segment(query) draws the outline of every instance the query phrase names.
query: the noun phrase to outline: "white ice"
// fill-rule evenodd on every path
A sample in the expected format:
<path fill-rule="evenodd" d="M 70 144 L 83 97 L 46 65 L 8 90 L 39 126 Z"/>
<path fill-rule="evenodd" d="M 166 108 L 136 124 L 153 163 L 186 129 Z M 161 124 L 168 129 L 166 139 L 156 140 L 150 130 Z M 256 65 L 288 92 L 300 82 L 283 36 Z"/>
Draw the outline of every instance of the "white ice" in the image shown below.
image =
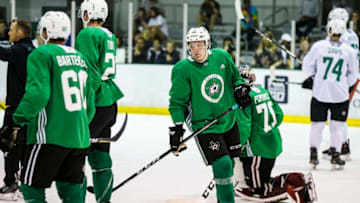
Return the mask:
<path fill-rule="evenodd" d="M 187 143 L 188 149 L 176 157 L 170 154 L 114 192 L 112 198 L 112 203 L 164 203 L 168 200 L 199 200 L 196 202 L 216 202 L 215 188 L 208 199 L 202 200 L 200 196 L 212 178 L 211 168 L 204 165 L 200 154 L 193 139 Z M 349 127 L 349 137 L 351 141 L 351 161 L 346 163 L 344 170 L 333 171 L 328 160 L 320 159 L 320 164 L 316 170 L 312 170 L 308 163 L 309 157 L 309 136 L 310 124 L 297 124 L 283 123 L 280 128 L 283 140 L 283 152 L 277 160 L 272 175 L 288 172 L 312 172 L 315 181 L 318 198 L 320 203 L 351 203 L 360 202 L 358 197 L 360 178 L 360 128 Z M 126 130 L 118 142 L 112 144 L 111 153 L 113 160 L 114 186 L 118 184 L 155 159 L 164 152 L 169 149 L 168 128 L 172 123 L 169 116 L 138 115 L 130 113 Z M 47 201 L 51 203 L 60 202 L 55 189 L 53 187 L 47 191 Z M 323 139 L 321 150 L 327 148 L 329 144 L 329 134 L 327 126 L 323 134 Z M 117 123 L 112 130 L 116 131 L 120 126 L 124 116 L 120 114 Z M 92 185 L 90 168 L 86 166 L 86 172 L 88 179 L 88 185 Z M 87 193 L 87 202 L 96 202 L 93 194 Z M 4 177 L 3 160 L 0 160 L 0 177 Z M 237 197 L 236 203 L 247 202 Z M 3 118 L 3 111 L 0 111 L 0 117 Z"/>

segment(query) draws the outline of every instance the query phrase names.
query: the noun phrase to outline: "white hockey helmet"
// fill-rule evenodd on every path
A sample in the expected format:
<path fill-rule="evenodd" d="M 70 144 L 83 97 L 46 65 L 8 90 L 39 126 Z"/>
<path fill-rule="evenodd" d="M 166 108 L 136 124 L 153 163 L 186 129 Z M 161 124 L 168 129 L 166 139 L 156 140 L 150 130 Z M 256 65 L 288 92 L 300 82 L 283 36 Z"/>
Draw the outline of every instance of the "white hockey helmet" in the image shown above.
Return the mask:
<path fill-rule="evenodd" d="M 189 46 L 190 41 L 191 42 L 200 41 L 205 41 L 205 42 L 207 49 L 210 49 L 210 36 L 206 28 L 202 27 L 194 27 L 196 28 L 191 28 L 188 32 L 186 36 L 186 41 Z"/>
<path fill-rule="evenodd" d="M 346 23 L 347 23 L 349 19 L 349 15 L 347 11 L 345 10 L 347 9 L 337 7 L 337 8 L 332 9 L 328 15 L 328 22 L 334 19 L 338 19 L 342 20 Z"/>
<path fill-rule="evenodd" d="M 328 34 L 329 36 L 334 34 L 338 34 L 341 35 L 345 32 L 346 28 L 346 24 L 345 21 L 338 19 L 334 19 L 330 20 L 327 24 L 327 28 Z M 331 30 L 331 34 L 329 34 L 330 28 Z"/>
<path fill-rule="evenodd" d="M 62 39 L 67 40 L 69 36 L 71 31 L 70 28 L 70 19 L 67 14 L 61 11 L 48 11 L 41 17 L 40 24 L 40 37 L 46 42 L 46 44 L 49 39 Z M 47 38 L 45 39 L 42 33 L 45 30 L 47 34 Z"/>
<path fill-rule="evenodd" d="M 87 24 L 90 20 L 96 20 L 100 19 L 104 22 L 105 22 L 108 15 L 108 6 L 105 0 L 84 0 L 81 5 L 81 18 L 83 22 Z M 84 17 L 85 12 L 87 12 L 88 18 L 88 20 L 85 20 Z"/>
<path fill-rule="evenodd" d="M 243 64 L 238 67 L 239 72 L 243 79 L 246 81 L 249 86 L 252 86 L 256 79 L 255 73 L 251 68 L 249 65 Z"/>

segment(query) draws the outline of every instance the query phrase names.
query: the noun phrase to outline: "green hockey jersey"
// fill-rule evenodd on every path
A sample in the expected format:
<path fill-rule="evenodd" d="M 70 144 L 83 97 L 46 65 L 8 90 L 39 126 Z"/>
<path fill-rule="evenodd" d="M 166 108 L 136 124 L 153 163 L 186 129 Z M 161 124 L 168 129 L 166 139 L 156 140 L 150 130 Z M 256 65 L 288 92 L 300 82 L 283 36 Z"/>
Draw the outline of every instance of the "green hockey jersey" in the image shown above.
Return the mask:
<path fill-rule="evenodd" d="M 91 72 L 90 76 L 97 82 L 98 86 L 95 90 L 96 100 L 96 106 L 109 106 L 116 102 L 119 99 L 123 97 L 123 94 L 116 84 L 112 81 L 115 77 L 116 71 L 115 60 L 117 44 L 115 35 L 105 28 L 101 27 L 88 27 L 81 30 L 78 35 L 76 41 L 75 48 L 81 52 L 88 60 L 91 66 Z"/>
<path fill-rule="evenodd" d="M 27 124 L 27 144 L 52 144 L 70 148 L 86 148 L 90 146 L 89 124 L 95 112 L 95 96 L 92 88 L 89 88 L 91 82 L 88 76 L 88 63 L 85 58 L 81 53 L 70 47 L 53 44 L 49 44 L 38 47 L 28 56 L 27 63 L 27 72 L 26 91 L 20 103 L 13 116 L 14 122 L 20 125 Z"/>
<path fill-rule="evenodd" d="M 203 63 L 198 63 L 189 58 L 177 62 L 172 70 L 171 80 L 172 84 L 169 94 L 170 98 L 169 110 L 174 123 L 184 122 L 187 116 L 189 106 L 192 113 L 191 126 L 194 131 L 202 127 L 210 121 L 236 103 L 233 94 L 234 87 L 240 84 L 245 84 L 230 56 L 227 52 L 221 49 L 212 49 L 209 53 L 207 61 Z M 235 122 L 234 112 L 231 112 L 225 116 L 203 133 L 223 133 L 231 129 Z"/>
<path fill-rule="evenodd" d="M 283 113 L 280 107 L 270 94 L 269 91 L 261 87 L 251 87 L 250 96 L 252 100 L 251 104 L 243 110 L 236 110 L 236 117 L 241 139 L 241 144 L 246 146 L 243 156 L 258 156 L 271 159 L 277 157 L 282 151 L 282 139 L 278 127 L 281 123 L 283 119 Z"/>

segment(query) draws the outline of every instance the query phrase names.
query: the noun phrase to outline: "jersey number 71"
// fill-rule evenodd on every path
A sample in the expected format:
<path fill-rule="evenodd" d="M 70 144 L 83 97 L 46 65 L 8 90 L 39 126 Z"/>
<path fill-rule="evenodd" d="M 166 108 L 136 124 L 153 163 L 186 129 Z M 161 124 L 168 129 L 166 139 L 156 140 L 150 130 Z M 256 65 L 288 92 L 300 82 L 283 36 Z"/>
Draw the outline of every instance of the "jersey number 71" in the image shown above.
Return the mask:
<path fill-rule="evenodd" d="M 273 103 L 271 101 L 267 101 L 269 102 L 263 103 L 256 105 L 256 109 L 258 114 L 264 113 L 264 131 L 265 133 L 268 132 L 276 125 L 277 121 L 275 113 L 272 107 Z M 269 112 L 271 115 L 273 120 L 271 124 L 269 122 Z"/>

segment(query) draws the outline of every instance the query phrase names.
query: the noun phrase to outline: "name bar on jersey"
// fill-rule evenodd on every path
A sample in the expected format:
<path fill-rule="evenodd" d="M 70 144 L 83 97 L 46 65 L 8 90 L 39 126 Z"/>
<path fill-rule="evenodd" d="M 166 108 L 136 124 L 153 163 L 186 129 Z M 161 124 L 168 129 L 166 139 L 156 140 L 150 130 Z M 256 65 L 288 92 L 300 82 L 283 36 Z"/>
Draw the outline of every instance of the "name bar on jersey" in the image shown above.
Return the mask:
<path fill-rule="evenodd" d="M 85 62 L 80 56 L 76 55 L 61 55 L 56 57 L 58 64 L 60 67 L 63 66 L 79 66 L 87 68 L 87 66 Z"/>

